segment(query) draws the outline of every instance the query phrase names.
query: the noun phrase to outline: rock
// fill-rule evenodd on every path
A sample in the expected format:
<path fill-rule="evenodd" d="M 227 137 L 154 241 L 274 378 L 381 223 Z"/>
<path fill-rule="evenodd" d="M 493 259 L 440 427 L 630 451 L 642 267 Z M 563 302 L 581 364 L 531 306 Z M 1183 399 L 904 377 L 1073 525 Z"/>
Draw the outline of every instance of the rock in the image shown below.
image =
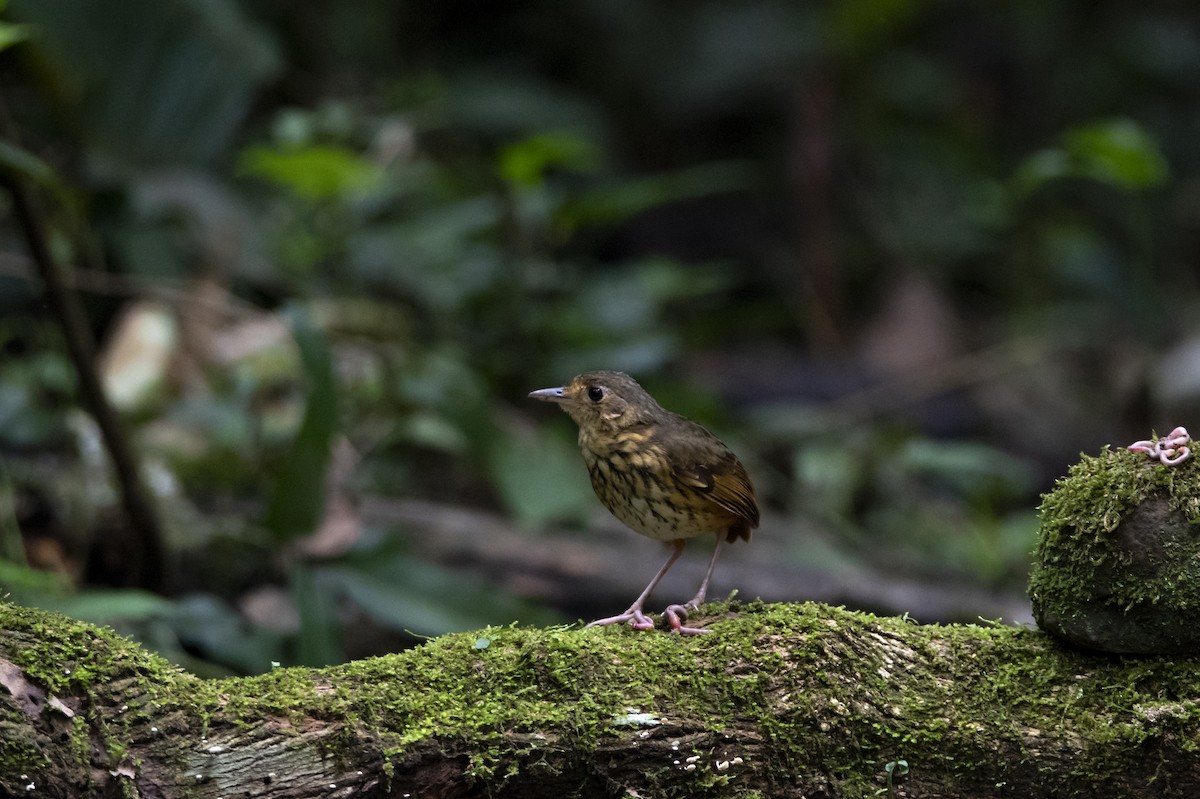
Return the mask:
<path fill-rule="evenodd" d="M 1083 457 L 1043 500 L 1040 537 L 1029 589 L 1035 619 L 1044 630 L 1070 643 L 1095 650 L 1124 654 L 1200 654 L 1200 625 L 1195 624 L 1200 605 L 1200 470 L 1195 459 L 1169 467 L 1140 453 L 1106 449 L 1097 457 Z"/>

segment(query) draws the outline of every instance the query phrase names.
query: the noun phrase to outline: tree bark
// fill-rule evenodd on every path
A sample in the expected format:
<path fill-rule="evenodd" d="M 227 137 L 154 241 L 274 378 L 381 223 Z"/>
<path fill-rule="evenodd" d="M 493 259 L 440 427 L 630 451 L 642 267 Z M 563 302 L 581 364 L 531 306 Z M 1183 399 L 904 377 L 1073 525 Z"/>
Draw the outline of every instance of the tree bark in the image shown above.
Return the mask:
<path fill-rule="evenodd" d="M 909 797 L 1185 797 L 1200 791 L 1194 753 L 1200 744 L 1200 677 L 1192 660 L 1113 658 L 1070 650 L 1037 630 L 970 625 L 926 626 L 822 605 L 708 605 L 699 621 L 714 632 L 690 638 L 618 628 L 494 628 L 440 637 L 410 651 L 324 669 L 280 668 L 258 677 L 206 681 L 181 672 L 112 632 L 42 612 L 0 604 L 0 792 L 7 796 L 274 797 Z"/>

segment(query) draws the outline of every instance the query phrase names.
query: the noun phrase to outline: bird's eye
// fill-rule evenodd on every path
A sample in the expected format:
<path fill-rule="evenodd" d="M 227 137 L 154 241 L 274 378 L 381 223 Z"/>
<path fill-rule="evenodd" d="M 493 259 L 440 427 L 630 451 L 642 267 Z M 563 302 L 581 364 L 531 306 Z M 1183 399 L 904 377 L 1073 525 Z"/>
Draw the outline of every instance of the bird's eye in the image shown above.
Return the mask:
<path fill-rule="evenodd" d="M 602 400 L 605 394 L 605 390 L 599 386 L 590 386 L 587 393 L 590 400 L 594 402 L 598 402 Z"/>

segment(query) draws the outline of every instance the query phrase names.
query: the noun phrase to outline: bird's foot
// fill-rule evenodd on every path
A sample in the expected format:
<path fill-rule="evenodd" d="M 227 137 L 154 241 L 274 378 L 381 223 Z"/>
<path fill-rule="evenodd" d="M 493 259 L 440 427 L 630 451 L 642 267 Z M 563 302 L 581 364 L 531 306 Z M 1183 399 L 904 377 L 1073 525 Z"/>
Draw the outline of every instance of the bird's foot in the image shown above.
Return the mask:
<path fill-rule="evenodd" d="M 586 627 L 604 626 L 628 622 L 632 629 L 641 631 L 654 629 L 655 621 L 639 607 L 635 606 L 621 614 L 592 621 Z M 685 605 L 677 604 L 670 605 L 665 609 L 663 614 L 673 632 L 683 635 L 695 635 L 708 633 L 712 631 L 705 628 L 688 627 L 684 624 L 687 620 L 690 612 L 696 610 L 696 606 L 690 602 Z"/>
<path fill-rule="evenodd" d="M 693 610 L 697 609 L 690 602 L 686 605 L 673 604 L 669 606 L 665 609 L 664 614 L 670 624 L 672 631 L 684 635 L 694 635 L 708 633 L 712 631 L 705 628 L 697 628 L 684 626 L 684 622 L 688 619 L 689 609 Z"/>
<path fill-rule="evenodd" d="M 614 616 L 596 620 L 586 625 L 588 627 L 604 626 L 628 622 L 631 627 L 636 630 L 650 630 L 655 626 L 654 621 L 642 611 L 640 607 L 634 606 L 621 614 Z"/>

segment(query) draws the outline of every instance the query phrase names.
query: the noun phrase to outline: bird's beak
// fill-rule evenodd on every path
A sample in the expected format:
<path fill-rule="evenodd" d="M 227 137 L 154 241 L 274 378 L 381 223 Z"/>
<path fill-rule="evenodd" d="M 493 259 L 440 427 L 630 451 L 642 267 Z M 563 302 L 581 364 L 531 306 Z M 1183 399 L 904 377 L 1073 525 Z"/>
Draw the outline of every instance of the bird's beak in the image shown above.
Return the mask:
<path fill-rule="evenodd" d="M 549 388 L 533 391 L 527 397 L 549 402 L 561 403 L 566 400 L 564 393 L 564 387 L 558 387 L 554 388 Z"/>

